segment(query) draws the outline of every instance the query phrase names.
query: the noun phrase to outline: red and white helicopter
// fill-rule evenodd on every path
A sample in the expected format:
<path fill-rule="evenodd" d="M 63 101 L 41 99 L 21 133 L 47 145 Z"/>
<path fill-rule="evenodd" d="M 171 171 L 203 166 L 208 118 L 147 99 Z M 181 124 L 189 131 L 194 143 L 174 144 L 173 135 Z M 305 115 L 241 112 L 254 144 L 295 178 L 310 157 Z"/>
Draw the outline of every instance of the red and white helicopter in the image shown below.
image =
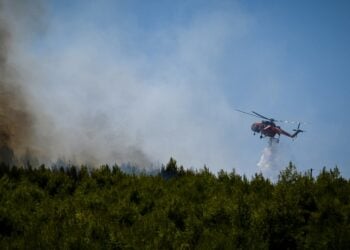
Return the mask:
<path fill-rule="evenodd" d="M 300 125 L 301 123 L 299 121 L 297 128 L 293 130 L 294 132 L 295 133 L 291 134 L 282 129 L 281 127 L 276 125 L 275 122 L 288 122 L 283 120 L 277 120 L 273 118 L 268 118 L 254 111 L 251 111 L 251 113 L 246 112 L 241 110 L 235 109 L 236 111 L 252 116 L 265 119 L 260 122 L 253 123 L 251 126 L 251 130 L 254 132 L 254 136 L 256 133 L 260 133 L 260 138 L 267 137 L 269 137 L 271 141 L 275 139 L 277 143 L 279 142 L 279 138 L 281 134 L 287 136 L 291 138 L 295 138 L 298 134 L 305 131 L 300 129 Z M 277 139 L 275 136 L 278 135 Z M 289 122 L 290 123 L 295 123 L 293 122 Z"/>

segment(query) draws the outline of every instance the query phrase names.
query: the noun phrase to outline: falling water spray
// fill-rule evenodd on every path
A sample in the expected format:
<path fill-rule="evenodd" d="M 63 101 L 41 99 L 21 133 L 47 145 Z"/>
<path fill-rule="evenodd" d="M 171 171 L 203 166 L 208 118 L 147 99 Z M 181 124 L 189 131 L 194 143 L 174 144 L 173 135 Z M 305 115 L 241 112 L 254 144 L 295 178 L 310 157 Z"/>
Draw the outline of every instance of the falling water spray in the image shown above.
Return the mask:
<path fill-rule="evenodd" d="M 279 155 L 279 141 L 272 138 L 269 138 L 269 140 L 267 146 L 263 149 L 262 154 L 259 161 L 257 165 L 262 173 L 266 176 L 269 177 L 274 178 L 278 173 L 281 161 Z"/>

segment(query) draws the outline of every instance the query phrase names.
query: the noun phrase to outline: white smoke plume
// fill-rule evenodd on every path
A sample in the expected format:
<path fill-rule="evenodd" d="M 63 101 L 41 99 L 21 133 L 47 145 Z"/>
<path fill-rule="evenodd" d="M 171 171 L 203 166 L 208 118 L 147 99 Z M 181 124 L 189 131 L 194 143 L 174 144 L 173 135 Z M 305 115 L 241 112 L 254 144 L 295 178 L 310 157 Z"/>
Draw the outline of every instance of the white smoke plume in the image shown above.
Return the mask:
<path fill-rule="evenodd" d="M 244 16 L 223 9 L 198 11 L 179 25 L 169 25 L 145 32 L 137 16 L 126 14 L 117 3 L 110 8 L 113 1 L 100 5 L 82 5 L 78 12 L 62 14 L 58 11 L 45 15 L 46 1 L 19 1 L 0 0 L 0 68 L 1 72 L 0 91 L 10 88 L 10 95 L 0 95 L 1 140 L 0 151 L 3 160 L 10 162 L 16 157 L 48 164 L 61 159 L 78 165 L 83 164 L 97 165 L 129 162 L 146 167 L 154 162 L 165 162 L 172 156 L 186 166 L 229 166 L 234 150 L 231 142 L 227 140 L 227 131 L 232 131 L 232 109 L 216 84 L 220 81 L 220 70 L 217 66 L 224 59 L 225 49 L 232 47 L 231 41 L 241 36 L 248 22 Z M 106 15 L 101 16 L 97 8 L 101 8 Z M 16 121 L 17 117 L 28 118 L 21 122 Z M 111 29 L 105 22 L 114 24 Z M 15 130 L 16 123 L 22 126 Z M 11 70 L 12 74 L 5 74 Z"/>

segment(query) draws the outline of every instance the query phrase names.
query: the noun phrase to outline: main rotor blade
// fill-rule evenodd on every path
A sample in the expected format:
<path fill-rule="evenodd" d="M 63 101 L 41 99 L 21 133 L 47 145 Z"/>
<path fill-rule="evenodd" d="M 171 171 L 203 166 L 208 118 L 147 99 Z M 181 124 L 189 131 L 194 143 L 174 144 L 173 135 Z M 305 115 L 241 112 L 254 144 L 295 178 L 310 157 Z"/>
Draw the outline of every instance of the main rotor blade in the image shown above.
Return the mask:
<path fill-rule="evenodd" d="M 280 122 L 292 124 L 299 124 L 300 123 L 302 125 L 309 124 L 306 122 L 293 121 L 283 120 L 278 121 Z"/>
<path fill-rule="evenodd" d="M 277 120 L 273 118 L 268 118 L 254 111 L 252 111 L 252 112 L 261 118 L 272 121 L 272 122 L 276 122 L 289 123 L 296 124 L 301 122 L 292 121 L 282 120 Z M 303 124 L 302 122 L 301 124 Z"/>
<path fill-rule="evenodd" d="M 280 122 L 294 124 L 296 124 L 300 122 L 293 121 L 283 120 L 278 121 Z"/>
<path fill-rule="evenodd" d="M 254 114 L 249 113 L 238 109 L 234 109 L 237 111 L 245 114 L 248 115 L 255 117 L 259 117 L 258 118 L 260 117 Z"/>
<path fill-rule="evenodd" d="M 253 113 L 259 117 L 267 120 L 275 121 L 276 120 L 272 118 L 268 118 L 254 111 L 251 112 Z"/>
<path fill-rule="evenodd" d="M 298 124 L 303 125 L 308 124 L 310 123 L 304 122 L 295 121 L 281 120 L 276 120 L 273 118 L 269 118 L 258 113 L 254 111 L 250 111 L 253 113 L 249 113 L 238 109 L 234 109 L 237 111 L 251 116 L 260 118 L 274 122 L 288 123 L 293 124 Z"/>

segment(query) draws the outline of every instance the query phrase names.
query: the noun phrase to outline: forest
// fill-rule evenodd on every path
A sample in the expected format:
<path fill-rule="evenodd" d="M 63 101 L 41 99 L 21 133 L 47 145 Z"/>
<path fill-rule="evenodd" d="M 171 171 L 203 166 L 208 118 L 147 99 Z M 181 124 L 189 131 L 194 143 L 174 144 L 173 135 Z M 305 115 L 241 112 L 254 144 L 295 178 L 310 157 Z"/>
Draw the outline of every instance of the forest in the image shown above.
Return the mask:
<path fill-rule="evenodd" d="M 123 172 L 119 166 L 103 166 L 96 168 L 69 166 L 56 167 L 34 166 L 17 167 L 4 164 L 0 165 L 0 249 L 350 249 L 350 184 L 348 179 L 342 177 L 338 168 L 329 169 L 323 168 L 319 173 L 299 172 L 292 162 L 279 174 L 278 180 L 272 182 L 261 174 L 256 174 L 251 177 L 241 176 L 233 170 L 229 172 L 221 171 L 214 174 L 205 167 L 199 170 L 190 170 L 178 165 L 173 158 L 156 174 Z"/>

